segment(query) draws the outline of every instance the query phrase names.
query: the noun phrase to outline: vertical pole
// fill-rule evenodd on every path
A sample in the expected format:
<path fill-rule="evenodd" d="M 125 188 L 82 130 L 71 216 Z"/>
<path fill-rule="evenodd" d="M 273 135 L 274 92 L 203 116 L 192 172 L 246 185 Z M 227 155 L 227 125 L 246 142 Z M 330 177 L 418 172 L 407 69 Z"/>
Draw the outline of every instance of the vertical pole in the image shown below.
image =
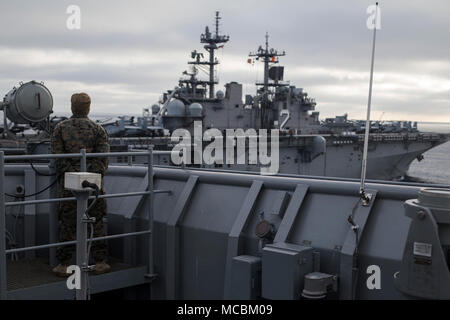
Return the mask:
<path fill-rule="evenodd" d="M 153 213 L 154 205 L 153 201 L 154 197 L 153 189 L 154 191 L 153 170 L 153 146 L 150 144 L 148 152 L 148 167 L 147 171 L 148 175 L 148 189 L 149 193 L 147 197 L 148 219 L 148 229 L 150 232 L 148 235 L 148 276 L 150 280 L 149 290 L 149 294 L 150 300 L 152 297 L 152 289 L 151 282 L 154 278 L 154 271 L 153 240 L 154 236 L 153 231 Z"/>
<path fill-rule="evenodd" d="M 77 265 L 80 269 L 80 277 L 81 275 L 80 284 L 80 289 L 76 289 L 76 300 L 86 300 L 87 298 L 88 271 L 87 250 L 87 224 L 84 220 L 87 207 L 87 203 L 89 195 L 89 191 L 80 191 L 78 192 L 74 192 L 74 194 L 77 199 L 77 209 L 76 232 L 76 261 Z"/>
<path fill-rule="evenodd" d="M 376 35 L 377 23 L 378 5 L 378 1 L 376 4 L 376 8 L 374 20 L 374 27 L 372 49 L 371 66 L 370 73 L 369 92 L 368 99 L 367 116 L 366 121 L 363 156 L 361 174 L 360 193 L 362 200 L 366 202 L 370 200 L 365 193 L 365 184 L 367 164 L 368 152 L 368 148 L 370 128 L 370 121 L 371 101 L 372 95 L 373 75 L 374 63 L 375 47 Z"/>
<path fill-rule="evenodd" d="M 132 164 L 132 156 L 128 156 L 128 165 L 131 166 Z M 131 145 L 128 145 L 127 150 L 129 153 L 132 149 Z"/>
<path fill-rule="evenodd" d="M 209 97 L 210 99 L 214 99 L 214 50 L 215 50 L 213 46 L 216 44 L 210 43 L 209 54 L 210 52 L 210 88 Z"/>
<path fill-rule="evenodd" d="M 76 241 L 76 250 L 77 264 L 80 269 L 80 277 L 81 275 L 80 284 L 80 289 L 76 291 L 76 300 L 86 300 L 88 295 L 87 288 L 88 283 L 88 279 L 87 242 L 87 224 L 84 220 L 88 202 L 89 192 L 82 191 L 75 193 L 77 200 L 77 219 L 76 232 L 77 236 Z M 87 172 L 86 149 L 81 149 L 80 152 L 81 156 L 80 163 L 80 172 Z"/>
<path fill-rule="evenodd" d="M 58 204 L 52 201 L 49 205 L 49 243 L 53 243 L 57 242 L 58 228 L 58 221 L 56 213 L 56 207 Z M 56 257 L 56 249 L 57 248 L 53 247 L 49 249 L 49 261 L 51 266 L 55 266 L 57 264 Z M 49 191 L 51 199 L 57 198 L 57 190 L 59 181 L 51 187 Z M 54 174 L 56 172 L 55 167 L 55 159 L 51 159 L 49 169 L 50 174 Z"/>
<path fill-rule="evenodd" d="M 266 38 L 265 47 L 264 67 L 264 94 L 267 95 L 268 87 L 268 80 L 269 62 L 269 51 L 268 40 L 269 36 L 267 31 L 265 37 Z"/>
<path fill-rule="evenodd" d="M 264 84 L 263 103 L 261 111 L 261 128 L 268 128 L 267 118 L 268 108 L 268 85 L 269 57 L 269 49 L 268 40 L 269 36 L 267 31 L 266 33 L 265 38 L 266 39 L 265 43 L 264 62 L 264 80 L 263 78 Z"/>
<path fill-rule="evenodd" d="M 0 299 L 4 301 L 7 297 L 7 290 L 6 259 L 6 221 L 5 198 L 5 193 L 4 187 L 5 183 L 4 152 L 0 150 Z"/>
<path fill-rule="evenodd" d="M 87 171 L 86 167 L 87 169 L 86 158 L 86 149 L 81 149 L 80 151 L 81 155 L 80 164 L 80 172 L 85 172 Z"/>
<path fill-rule="evenodd" d="M 36 245 L 36 209 L 36 205 L 28 205 L 23 207 L 24 211 L 24 247 Z M 36 175 L 35 171 L 26 169 L 24 171 L 24 180 L 25 190 L 28 190 L 28 193 L 31 194 L 36 192 Z M 33 259 L 37 256 L 35 251 L 29 251 L 24 253 L 25 259 Z M 36 200 L 36 196 L 29 196 L 27 200 Z"/>
<path fill-rule="evenodd" d="M 219 11 L 216 11 L 216 38 L 218 38 L 219 34 L 219 19 L 222 19 L 219 16 Z"/>
<path fill-rule="evenodd" d="M 154 189 L 153 182 L 154 184 L 153 177 L 153 146 L 149 146 L 148 155 L 148 189 L 149 193 L 147 198 L 148 214 L 148 218 L 149 230 L 150 232 L 148 237 L 149 263 L 148 271 L 149 275 L 154 275 L 153 247 L 153 222 L 154 192 L 153 194 Z"/>
<path fill-rule="evenodd" d="M 8 137 L 9 129 L 8 130 L 7 118 L 6 114 L 7 112 L 6 108 L 7 110 L 8 105 L 3 105 L 3 128 L 4 128 L 2 136 L 5 138 Z"/>

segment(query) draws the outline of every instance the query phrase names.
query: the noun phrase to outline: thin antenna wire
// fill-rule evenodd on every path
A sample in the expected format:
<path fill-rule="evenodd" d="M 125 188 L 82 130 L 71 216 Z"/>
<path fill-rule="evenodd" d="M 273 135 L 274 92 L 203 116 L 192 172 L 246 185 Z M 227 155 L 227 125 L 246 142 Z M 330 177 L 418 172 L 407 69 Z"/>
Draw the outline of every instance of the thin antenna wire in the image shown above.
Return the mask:
<path fill-rule="evenodd" d="M 364 147 L 363 154 L 362 166 L 361 175 L 360 194 L 361 198 L 366 204 L 370 201 L 370 197 L 365 192 L 365 183 L 367 166 L 368 150 L 369 137 L 370 127 L 370 115 L 371 107 L 372 89 L 373 81 L 374 59 L 375 52 L 376 34 L 377 25 L 378 5 L 378 1 L 376 4 L 376 8 L 374 20 L 374 24 L 373 41 L 372 48 L 371 67 L 370 74 L 369 91 L 368 100 L 367 115 L 365 129 Z"/>

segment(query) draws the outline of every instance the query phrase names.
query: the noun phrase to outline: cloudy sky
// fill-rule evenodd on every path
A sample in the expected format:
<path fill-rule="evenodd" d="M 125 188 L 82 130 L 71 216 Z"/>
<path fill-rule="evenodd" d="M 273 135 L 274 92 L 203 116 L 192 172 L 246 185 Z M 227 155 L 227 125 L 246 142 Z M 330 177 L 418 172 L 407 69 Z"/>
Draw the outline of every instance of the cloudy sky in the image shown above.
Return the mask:
<path fill-rule="evenodd" d="M 212 25 L 215 10 L 219 10 L 222 16 L 221 27 L 224 34 L 230 35 L 230 40 L 218 54 L 221 63 L 218 69 L 221 88 L 228 81 L 237 81 L 243 84 L 245 93 L 255 93 L 254 81 L 262 78 L 262 66 L 247 64 L 247 54 L 263 44 L 265 31 L 270 32 L 270 45 L 288 54 L 280 59 L 285 68 L 285 79 L 299 87 L 303 87 L 317 102 L 317 110 L 325 117 L 348 113 L 350 118 L 364 118 L 367 101 L 372 33 L 366 27 L 367 7 L 374 2 L 363 0 L 328 1 L 322 0 L 307 1 L 265 0 L 148 1 L 56 1 L 0 0 L 0 95 L 4 94 L 21 81 L 37 80 L 45 83 L 54 96 L 54 110 L 58 113 L 70 112 L 70 97 L 73 92 L 85 91 L 90 94 L 93 102 L 92 112 L 118 114 L 140 113 L 143 108 L 156 102 L 163 92 L 175 86 L 193 49 L 203 50 L 198 40 L 206 25 Z M 448 0 L 396 1 L 381 1 L 381 29 L 377 34 L 377 41 L 373 98 L 373 118 L 405 120 L 450 122 L 450 4 Z M 81 8 L 81 30 L 70 30 L 66 28 L 67 7 L 74 4 Z"/>

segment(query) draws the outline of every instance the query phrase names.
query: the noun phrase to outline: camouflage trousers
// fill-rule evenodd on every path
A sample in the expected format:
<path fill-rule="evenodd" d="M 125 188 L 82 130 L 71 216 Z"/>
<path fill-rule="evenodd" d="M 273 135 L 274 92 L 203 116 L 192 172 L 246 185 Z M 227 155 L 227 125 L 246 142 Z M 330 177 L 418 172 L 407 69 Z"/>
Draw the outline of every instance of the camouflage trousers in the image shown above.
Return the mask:
<path fill-rule="evenodd" d="M 77 210 L 76 201 L 70 201 L 66 202 L 60 202 L 58 206 L 59 230 L 59 241 L 71 241 L 76 239 L 76 224 Z M 90 236 L 92 227 L 94 230 L 93 236 L 96 237 L 104 236 L 103 218 L 107 212 L 106 199 L 97 199 L 97 200 L 93 207 L 89 210 L 88 215 L 91 217 L 95 217 L 95 223 L 89 224 L 88 227 L 88 237 Z M 107 245 L 105 241 L 94 241 L 91 248 L 90 255 L 95 262 L 100 262 L 106 259 L 107 255 Z M 75 250 L 74 244 L 69 246 L 57 247 L 56 256 L 59 262 L 66 264 L 70 261 Z M 72 197 L 73 195 L 70 191 L 66 190 L 60 192 L 60 197 Z M 93 199 L 88 201 L 88 206 L 92 203 Z"/>

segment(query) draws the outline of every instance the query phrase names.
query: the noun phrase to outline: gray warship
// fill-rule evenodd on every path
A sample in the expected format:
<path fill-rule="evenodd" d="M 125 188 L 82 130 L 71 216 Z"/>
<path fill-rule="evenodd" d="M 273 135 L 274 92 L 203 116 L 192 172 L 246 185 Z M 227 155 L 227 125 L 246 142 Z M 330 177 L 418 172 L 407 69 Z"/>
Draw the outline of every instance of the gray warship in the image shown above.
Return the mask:
<path fill-rule="evenodd" d="M 273 311 L 269 300 L 342 299 L 450 299 L 450 185 L 430 185 L 401 182 L 364 180 L 330 177 L 308 177 L 292 174 L 265 176 L 251 172 L 155 165 L 158 159 L 171 156 L 173 151 L 140 146 L 137 150 L 103 153 L 95 153 L 51 154 L 46 150 L 45 137 L 51 130 L 50 114 L 53 106 L 51 94 L 42 83 L 30 82 L 10 91 L 1 104 L 7 118 L 17 124 L 32 124 L 33 134 L 27 135 L 28 127 L 8 124 L 5 118 L 4 140 L 0 154 L 0 299 L 93 299 L 103 296 L 127 299 L 212 299 L 261 300 L 257 307 L 239 304 L 220 310 L 221 316 L 239 313 L 263 315 Z M 174 91 L 154 114 L 154 119 L 170 125 L 194 117 L 209 119 L 202 113 L 210 107 L 219 105 L 217 112 L 224 114 L 234 109 L 233 118 L 242 112 L 262 127 L 273 120 L 279 111 L 242 109 L 233 105 L 241 87 L 232 82 L 223 97 L 211 95 L 206 99 L 203 92 L 198 100 L 184 100 Z M 73 191 L 74 197 L 58 198 L 54 162 L 58 158 L 80 158 L 80 168 L 88 180 L 66 187 Z M 75 241 L 57 242 L 56 203 L 77 200 L 77 235 Z M 98 196 L 85 182 L 93 183 L 86 172 L 86 159 L 95 157 L 128 159 L 128 165 L 111 165 L 104 178 L 106 194 Z M 76 244 L 74 277 L 79 277 L 79 285 L 53 275 L 50 267 L 56 264 L 55 247 Z M 106 236 L 95 238 L 88 235 L 88 225 L 93 221 L 88 217 L 87 198 L 107 198 Z M 108 240 L 111 273 L 91 275 L 88 242 Z M 398 146 L 400 154 L 409 145 L 432 146 L 441 140 L 428 141 L 425 135 L 410 129 L 400 141 L 374 140 L 373 132 L 368 146 Z M 291 135 L 286 136 L 301 145 L 291 147 L 296 151 L 305 149 L 318 135 Z M 328 149 L 340 150 L 351 143 L 329 143 L 345 137 L 332 134 L 324 136 Z M 286 106 L 301 106 L 298 101 L 314 101 L 296 96 L 296 105 L 285 99 Z M 151 126 L 162 128 L 157 122 L 143 123 L 144 131 Z M 277 86 L 283 90 L 289 95 L 295 87 Z M 369 161 L 367 173 L 376 164 Z M 408 141 L 412 133 L 419 139 Z M 261 95 L 269 96 L 266 86 Z M 288 126 L 287 116 L 281 126 Z M 271 100 L 263 99 L 259 103 L 266 104 Z M 356 140 L 350 149 L 359 146 Z"/>
<path fill-rule="evenodd" d="M 184 71 L 175 88 L 164 93 L 158 103 L 144 109 L 142 117 L 121 116 L 100 122 L 110 135 L 111 151 L 139 150 L 153 144 L 157 150 L 171 150 L 174 145 L 170 135 L 177 129 L 184 128 L 192 132 L 195 121 L 201 123 L 203 130 L 214 128 L 224 132 L 231 129 L 242 130 L 246 134 L 252 130 L 279 129 L 279 173 L 315 176 L 354 178 L 360 177 L 365 125 L 365 121 L 350 121 L 346 115 L 320 121 L 315 99 L 311 98 L 303 88 L 298 88 L 284 80 L 284 67 L 279 65 L 279 59 L 287 53 L 270 48 L 267 33 L 265 44 L 249 55 L 249 63 L 262 62 L 264 69 L 263 81 L 256 83 L 257 93 L 253 96 L 248 94 L 243 98 L 243 85 L 233 81 L 225 85 L 225 90 L 214 90 L 219 82 L 214 68 L 219 64 L 215 51 L 229 41 L 229 36 L 221 35 L 219 31 L 220 12 L 216 12 L 214 33 L 207 26 L 199 40 L 208 54 L 207 59 L 201 51 L 193 50 L 190 55 L 189 70 Z M 404 178 L 412 161 L 421 159 L 426 151 L 448 140 L 448 135 L 417 131 L 417 124 L 410 121 L 372 121 L 370 125 L 370 143 L 367 178 L 381 180 L 391 180 Z M 3 134 L 0 145 L 6 152 L 49 152 L 49 137 L 52 128 L 61 118 L 49 118 L 51 107 L 33 116 L 26 114 L 27 106 L 20 106 L 20 95 L 34 95 L 47 99 L 52 99 L 49 90 L 41 83 L 31 82 L 12 89 L 5 97 L 2 105 L 5 111 Z M 191 166 L 218 169 L 244 171 L 259 171 L 261 167 L 246 163 L 240 164 L 235 158 L 227 162 L 226 155 L 223 163 L 197 163 Z M 175 165 L 169 155 L 162 155 L 155 158 L 155 163 L 162 165 Z M 127 164 L 140 159 L 135 157 L 112 157 L 112 163 Z M 209 75 L 207 80 L 198 78 L 199 70 Z M 16 96 L 16 105 L 9 108 L 4 107 Z M 194 146 L 186 147 L 185 152 L 195 153 Z M 244 158 L 249 159 L 249 149 L 247 144 Z M 26 135 L 32 128 L 37 135 Z"/>
<path fill-rule="evenodd" d="M 281 57 L 287 53 L 270 48 L 267 33 L 265 44 L 249 55 L 249 63 L 262 62 L 264 69 L 263 82 L 256 82 L 257 92 L 255 96 L 246 94 L 243 100 L 243 85 L 233 81 L 225 85 L 225 90 L 214 91 L 219 82 L 214 69 L 219 64 L 215 51 L 229 41 L 229 36 L 221 35 L 219 31 L 220 13 L 216 12 L 214 33 L 207 27 L 200 37 L 200 41 L 207 53 L 207 57 L 201 52 L 194 49 L 191 53 L 192 60 L 188 62 L 189 70 L 184 71 L 177 87 L 164 93 L 159 102 L 144 110 L 143 116 L 136 119 L 124 116 L 102 123 L 112 138 L 112 145 L 115 150 L 134 149 L 151 144 L 164 148 L 165 144 L 172 146 L 169 138 L 163 136 L 180 128 L 186 128 L 192 132 L 194 121 L 201 121 L 204 130 L 214 128 L 223 131 L 230 129 L 280 129 L 279 153 L 280 157 L 280 173 L 306 175 L 357 178 L 361 171 L 361 158 L 363 147 L 365 121 L 349 121 L 346 115 L 320 121 L 315 99 L 311 98 L 303 88 L 298 88 L 284 80 L 284 67 L 279 65 Z M 412 161 L 416 159 L 421 160 L 424 152 L 446 141 L 449 137 L 442 134 L 419 132 L 416 124 L 409 121 L 371 121 L 370 133 L 369 168 L 367 174 L 369 178 L 383 180 L 398 179 L 404 177 Z M 234 160 L 232 164 L 200 164 L 200 166 L 208 168 L 248 171 L 260 170 L 256 165 L 236 164 Z M 168 155 L 157 159 L 158 164 L 172 164 Z M 199 70 L 209 75 L 207 80 L 198 78 Z M 128 163 L 128 158 L 116 160 Z"/>

